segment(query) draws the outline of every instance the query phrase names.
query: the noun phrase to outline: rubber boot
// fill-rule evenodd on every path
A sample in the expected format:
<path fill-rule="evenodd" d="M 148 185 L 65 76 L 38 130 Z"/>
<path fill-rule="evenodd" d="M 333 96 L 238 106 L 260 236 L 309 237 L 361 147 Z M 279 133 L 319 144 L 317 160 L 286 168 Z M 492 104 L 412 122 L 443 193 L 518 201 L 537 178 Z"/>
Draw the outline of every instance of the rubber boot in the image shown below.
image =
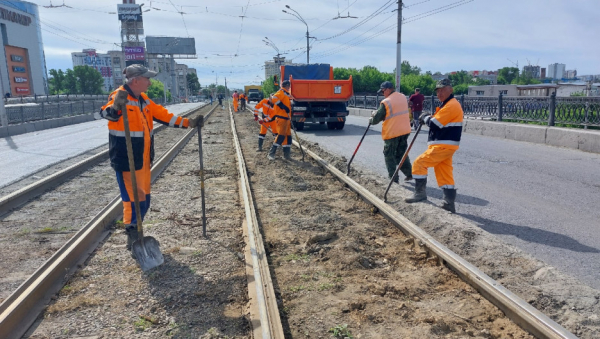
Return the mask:
<path fill-rule="evenodd" d="M 287 160 L 291 160 L 291 148 L 289 147 L 283 147 L 283 151 L 284 159 Z"/>
<path fill-rule="evenodd" d="M 278 146 L 274 145 L 273 145 L 270 150 L 268 154 L 267 158 L 272 161 L 275 160 L 275 156 Z"/>
<path fill-rule="evenodd" d="M 262 152 L 263 150 L 263 146 L 264 140 L 263 138 L 259 138 L 258 141 L 258 148 L 255 150 L 258 152 Z"/>
<path fill-rule="evenodd" d="M 443 191 L 443 200 L 444 200 L 441 207 L 446 210 L 452 212 L 450 213 L 455 213 L 455 207 L 456 189 L 450 189 L 444 188 Z"/>
<path fill-rule="evenodd" d="M 127 239 L 127 243 L 126 247 L 128 251 L 131 251 L 131 255 L 135 260 L 135 256 L 132 250 L 132 246 L 134 242 L 138 240 L 139 236 L 138 237 L 137 225 L 130 225 L 126 226 L 125 231 L 128 237 Z"/>
<path fill-rule="evenodd" d="M 408 198 L 405 199 L 405 202 L 410 203 L 418 202 L 420 201 L 427 200 L 426 189 L 427 178 L 423 179 L 415 179 L 415 191 L 412 197 Z"/>

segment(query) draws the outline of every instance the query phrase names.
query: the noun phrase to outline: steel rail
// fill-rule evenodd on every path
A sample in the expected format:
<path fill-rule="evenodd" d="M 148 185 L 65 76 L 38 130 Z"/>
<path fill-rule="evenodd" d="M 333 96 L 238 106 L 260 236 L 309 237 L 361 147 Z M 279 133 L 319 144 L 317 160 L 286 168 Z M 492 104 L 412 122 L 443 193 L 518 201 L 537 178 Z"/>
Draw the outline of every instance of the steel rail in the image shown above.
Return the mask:
<path fill-rule="evenodd" d="M 389 205 L 313 152 L 305 148 L 305 151 L 321 166 L 335 176 L 364 199 L 368 203 L 376 207 L 383 216 L 398 227 L 404 233 L 419 241 L 465 281 L 506 314 L 508 318 L 536 337 L 542 339 L 578 339 L 575 335 L 570 332 L 503 286 L 428 234 Z M 293 140 L 295 147 L 300 146 Z"/>
<path fill-rule="evenodd" d="M 108 159 L 108 149 L 107 149 L 55 173 L 50 175 L 5 196 L 0 197 L 0 216 L 1 216 L 26 203 L 34 198 L 59 185 L 84 172 L 90 168 L 103 161 Z M 192 109 L 180 114 L 180 116 L 187 116 L 206 106 L 205 105 Z M 161 124 L 155 123 L 158 127 L 154 129 L 156 133 L 167 127 Z"/>
<path fill-rule="evenodd" d="M 244 203 L 246 219 L 246 225 L 248 229 L 248 244 L 250 247 L 251 257 L 251 261 L 254 277 L 257 296 L 257 304 L 260 317 L 260 331 L 262 334 L 262 339 L 284 339 L 283 329 L 268 263 L 267 257 L 258 223 L 255 206 L 251 192 L 252 191 L 248 177 L 245 161 L 238 136 L 231 106 L 228 105 L 238 165 L 240 180 L 241 193 Z"/>
<path fill-rule="evenodd" d="M 0 332 L 2 339 L 19 339 L 35 321 L 50 300 L 66 283 L 66 279 L 78 269 L 88 258 L 94 252 L 96 248 L 109 234 L 109 227 L 122 213 L 122 207 L 120 196 L 117 196 L 99 213 L 83 227 L 9 296 L 0 306 Z M 190 130 L 154 163 L 151 172 L 152 182 L 165 170 L 173 159 L 197 132 L 196 128 Z M 206 121 L 218 106 L 214 106 L 205 116 Z"/>

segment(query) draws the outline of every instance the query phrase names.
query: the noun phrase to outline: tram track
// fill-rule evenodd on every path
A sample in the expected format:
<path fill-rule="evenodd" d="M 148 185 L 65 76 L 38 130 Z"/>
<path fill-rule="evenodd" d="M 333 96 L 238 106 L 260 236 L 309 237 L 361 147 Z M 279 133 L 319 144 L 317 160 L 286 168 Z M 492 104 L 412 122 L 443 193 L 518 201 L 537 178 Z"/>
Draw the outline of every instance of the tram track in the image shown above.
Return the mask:
<path fill-rule="evenodd" d="M 0 333 L 7 338 L 20 338 L 35 320 L 53 295 L 64 285 L 64 278 L 70 275 L 77 270 L 106 236 L 110 232 L 108 228 L 121 213 L 122 206 L 120 196 L 117 196 L 65 243 L 30 276 L 7 298 L 0 305 Z M 16 192 L 15 196 L 21 198 L 5 199 L 9 205 L 12 201 L 29 200 L 44 191 L 43 187 L 55 187 L 71 175 L 75 175 L 99 161 L 95 156 L 93 161 L 83 161 L 58 173 Z M 186 133 L 153 164 L 151 177 L 153 182 L 166 169 L 170 162 L 193 136 L 198 130 L 192 129 Z M 217 106 L 214 106 L 205 116 L 205 120 L 208 119 Z M 201 111 L 201 107 L 187 113 L 192 114 Z"/>
<path fill-rule="evenodd" d="M 243 329 L 231 336 L 238 338 L 275 338 L 326 335 L 330 327 L 344 330 L 341 321 L 353 320 L 351 328 L 365 337 L 413 335 L 412 337 L 436 336 L 461 330 L 470 335 L 490 336 L 490 328 L 500 334 L 514 334 L 520 338 L 529 338 L 504 320 L 502 312 L 524 329 L 539 338 L 576 338 L 572 334 L 503 288 L 496 282 L 440 244 L 371 193 L 313 152 L 306 152 L 313 159 L 304 163 L 298 160 L 269 162 L 263 153 L 255 153 L 253 149 L 256 134 L 249 131 L 249 116 L 235 115 L 229 111 L 239 182 L 239 205 L 225 200 L 218 205 L 209 206 L 209 220 L 217 220 L 219 215 L 233 217 L 232 207 L 242 206 L 247 249 L 245 258 L 250 308 L 247 317 L 254 330 L 253 337 Z M 54 265 L 76 270 L 100 240 L 90 240 L 88 244 L 72 240 L 56 254 L 65 258 L 71 253 L 71 265 L 65 265 L 58 257 Z M 95 220 L 96 225 L 78 233 L 88 233 L 80 239 L 104 239 L 106 234 L 104 220 L 114 220 L 120 207 L 117 198 Z M 35 288 L 23 286 L 10 296 L 11 305 L 18 301 L 37 302 L 36 317 L 49 297 L 42 298 Z M 58 269 L 54 275 L 47 274 L 45 279 L 55 286 L 52 295 L 63 285 L 65 274 Z M 0 306 L 0 331 L 4 330 L 7 311 L 17 307 L 6 307 L 8 299 Z M 375 206 L 386 220 L 369 212 L 369 206 Z M 489 300 L 503 312 L 485 303 L 477 295 Z M 218 228 L 209 222 L 209 232 L 220 232 Z M 480 292 L 470 291 L 460 278 Z M 167 297 L 164 307 L 172 305 L 172 297 Z M 211 291 L 195 295 L 207 298 Z M 209 236 L 208 243 L 220 243 Z M 177 191 L 178 197 L 191 194 Z M 203 326 L 190 323 L 189 329 Z M 391 225 L 400 229 L 402 233 L 392 230 Z M 176 306 L 186 309 L 187 302 Z M 213 180 L 218 169 L 212 168 Z M 213 141 L 217 145 L 224 144 L 222 140 Z M 21 324 L 20 331 L 30 326 Z M 167 326 L 158 321 L 156 326 Z M 415 328 L 404 328 L 411 323 Z M 458 306 L 451 301 L 457 298 Z M 357 193 L 362 200 L 355 199 Z M 159 277 L 165 273 L 157 271 Z"/>

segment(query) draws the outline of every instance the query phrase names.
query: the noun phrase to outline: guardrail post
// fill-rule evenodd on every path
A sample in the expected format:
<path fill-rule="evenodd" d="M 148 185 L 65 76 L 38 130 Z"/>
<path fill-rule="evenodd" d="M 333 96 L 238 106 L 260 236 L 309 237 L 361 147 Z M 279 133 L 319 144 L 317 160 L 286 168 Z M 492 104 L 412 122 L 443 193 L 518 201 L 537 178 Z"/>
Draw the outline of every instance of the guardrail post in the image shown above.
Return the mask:
<path fill-rule="evenodd" d="M 503 95 L 504 94 L 500 93 L 498 99 L 498 106 L 497 121 L 502 121 L 503 115 Z"/>
<path fill-rule="evenodd" d="M 43 101 L 41 104 L 42 118 L 42 120 L 45 120 L 45 104 Z"/>
<path fill-rule="evenodd" d="M 435 112 L 435 97 L 433 93 L 431 96 L 431 114 L 434 114 Z"/>
<path fill-rule="evenodd" d="M 24 106 L 20 106 L 20 110 L 21 120 L 22 123 L 25 123 L 24 110 Z"/>
<path fill-rule="evenodd" d="M 368 96 L 364 95 L 364 99 L 363 106 L 364 109 L 367 109 L 367 97 Z"/>
<path fill-rule="evenodd" d="M 465 95 L 463 94 L 461 94 L 459 101 L 461 105 L 461 107 L 463 110 L 464 112 L 464 105 Z"/>
<path fill-rule="evenodd" d="M 375 107 L 376 105 L 375 109 L 378 109 L 379 103 L 380 102 L 379 99 L 379 93 L 377 93 L 376 96 Z"/>
<path fill-rule="evenodd" d="M 584 129 L 588 129 L 589 117 L 589 102 L 586 102 L 585 115 L 585 124 Z"/>
<path fill-rule="evenodd" d="M 82 114 L 85 114 L 85 103 L 84 105 L 85 101 L 82 100 L 81 102 L 82 104 Z"/>
<path fill-rule="evenodd" d="M 34 94 L 34 102 L 37 103 L 37 94 Z"/>
<path fill-rule="evenodd" d="M 549 112 L 548 122 L 548 126 L 554 126 L 555 124 L 555 120 L 556 100 L 556 92 L 553 92 L 550 97 Z"/>
<path fill-rule="evenodd" d="M 61 117 L 60 101 L 58 101 L 57 106 L 57 117 Z"/>

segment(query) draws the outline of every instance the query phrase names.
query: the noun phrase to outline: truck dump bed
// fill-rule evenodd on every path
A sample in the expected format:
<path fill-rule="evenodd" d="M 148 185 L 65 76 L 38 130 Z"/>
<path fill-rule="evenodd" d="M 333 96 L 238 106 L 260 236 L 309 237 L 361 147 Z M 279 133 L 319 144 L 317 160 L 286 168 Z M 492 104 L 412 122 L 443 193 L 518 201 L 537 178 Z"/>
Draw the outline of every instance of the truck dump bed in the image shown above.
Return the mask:
<path fill-rule="evenodd" d="M 328 64 L 310 64 L 296 66 L 286 65 L 281 67 L 282 80 L 290 80 L 291 84 L 291 93 L 295 101 L 308 102 L 346 102 L 353 94 L 353 82 L 352 77 L 346 80 L 333 80 L 333 68 Z"/>

